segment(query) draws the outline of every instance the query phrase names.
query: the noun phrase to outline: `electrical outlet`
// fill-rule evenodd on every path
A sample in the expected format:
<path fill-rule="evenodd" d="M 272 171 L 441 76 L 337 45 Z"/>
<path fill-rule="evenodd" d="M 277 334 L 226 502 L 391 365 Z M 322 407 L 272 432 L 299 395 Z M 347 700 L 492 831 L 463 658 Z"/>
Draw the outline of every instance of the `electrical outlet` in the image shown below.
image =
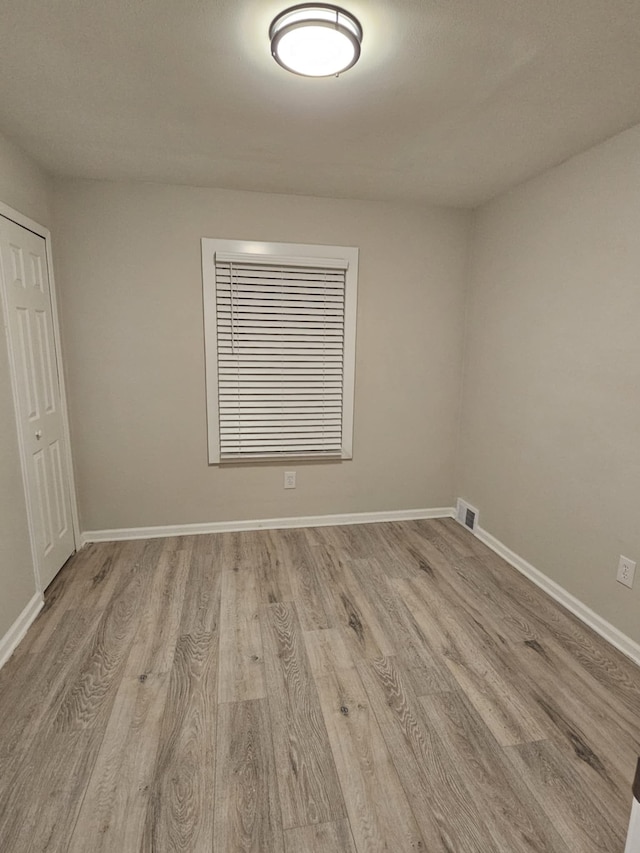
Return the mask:
<path fill-rule="evenodd" d="M 619 561 L 617 573 L 617 581 L 630 588 L 633 586 L 634 577 L 636 565 L 636 562 L 621 555 Z"/>
<path fill-rule="evenodd" d="M 284 489 L 296 489 L 296 471 L 284 471 Z"/>

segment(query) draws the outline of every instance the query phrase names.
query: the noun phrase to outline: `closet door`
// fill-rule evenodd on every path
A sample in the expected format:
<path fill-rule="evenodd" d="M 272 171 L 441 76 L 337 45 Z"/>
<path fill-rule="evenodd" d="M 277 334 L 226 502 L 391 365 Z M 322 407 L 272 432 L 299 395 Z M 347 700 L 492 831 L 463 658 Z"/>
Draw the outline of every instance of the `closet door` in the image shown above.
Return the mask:
<path fill-rule="evenodd" d="M 67 457 L 53 325 L 53 318 L 45 239 L 0 215 L 0 264 L 4 293 L 5 321 L 14 376 L 18 427 L 20 433 L 31 527 L 41 587 L 43 591 L 75 549 L 71 510 L 70 485 L 70 465 Z"/>

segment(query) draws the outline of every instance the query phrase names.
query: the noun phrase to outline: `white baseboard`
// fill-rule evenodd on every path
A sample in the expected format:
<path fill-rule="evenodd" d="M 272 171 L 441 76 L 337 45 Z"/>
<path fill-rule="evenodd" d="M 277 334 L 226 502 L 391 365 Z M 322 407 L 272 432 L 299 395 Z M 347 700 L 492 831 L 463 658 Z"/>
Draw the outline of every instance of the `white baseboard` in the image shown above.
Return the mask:
<path fill-rule="evenodd" d="M 201 523 L 83 531 L 81 535 L 81 546 L 91 542 L 103 542 L 129 540 L 252 530 L 293 528 L 361 524 L 379 522 L 454 517 L 454 507 L 441 508 L 398 510 L 300 517 Z"/>
<path fill-rule="evenodd" d="M 474 534 L 485 544 L 559 603 L 611 644 L 637 664 L 640 665 L 640 645 L 615 627 L 558 584 L 525 560 L 481 527 L 477 527 Z"/>
<path fill-rule="evenodd" d="M 638 853 L 640 850 L 640 802 L 634 797 L 632 801 L 632 810 L 628 829 L 628 833 L 624 853 Z"/>
<path fill-rule="evenodd" d="M 22 639 L 44 605 L 44 596 L 40 593 L 36 593 L 13 624 L 7 633 L 0 640 L 0 668 L 6 663 Z"/>

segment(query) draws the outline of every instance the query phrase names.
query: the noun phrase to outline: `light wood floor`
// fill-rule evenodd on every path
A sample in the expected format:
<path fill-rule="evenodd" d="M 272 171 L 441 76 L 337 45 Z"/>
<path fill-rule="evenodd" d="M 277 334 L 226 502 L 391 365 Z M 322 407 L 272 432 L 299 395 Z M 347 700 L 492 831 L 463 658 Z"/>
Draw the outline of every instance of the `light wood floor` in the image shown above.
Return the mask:
<path fill-rule="evenodd" d="M 70 851 L 76 853 L 251 851 L 258 853 L 363 853 L 367 851 L 613 853 L 623 851 L 636 758 L 640 751 L 640 671 L 449 519 L 304 530 L 266 531 L 90 545 L 74 557 L 49 588 L 45 609 L 0 675 L 0 847 L 1 851 Z"/>

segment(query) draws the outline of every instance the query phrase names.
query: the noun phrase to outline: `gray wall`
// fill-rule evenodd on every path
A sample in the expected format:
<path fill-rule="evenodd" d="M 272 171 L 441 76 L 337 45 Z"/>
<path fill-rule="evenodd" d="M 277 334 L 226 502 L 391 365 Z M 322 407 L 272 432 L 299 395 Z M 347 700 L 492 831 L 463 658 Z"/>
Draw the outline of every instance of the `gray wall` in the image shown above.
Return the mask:
<path fill-rule="evenodd" d="M 28 530 L 25 498 L 22 477 L 9 369 L 7 346 L 0 302 L 0 639 L 4 636 L 36 592 Z M 49 224 L 48 185 L 46 176 L 24 155 L 7 140 L 0 136 L 0 201 L 8 205 L 45 226 Z"/>
<path fill-rule="evenodd" d="M 57 181 L 54 192 L 57 277 L 67 367 L 72 439 L 83 530 L 443 506 L 451 505 L 462 352 L 464 280 L 470 213 L 378 203 L 250 193 L 147 184 Z M 204 237 L 350 245 L 360 248 L 354 449 L 353 460 L 339 463 L 286 465 L 298 469 L 297 490 L 283 491 L 283 465 L 208 466 L 207 462 L 200 238 Z"/>
<path fill-rule="evenodd" d="M 632 591 L 614 581 L 619 554 L 640 559 L 640 127 L 636 127 L 540 176 L 477 212 L 472 252 L 458 492 L 479 507 L 482 526 L 633 639 L 640 642 L 640 574 Z"/>

